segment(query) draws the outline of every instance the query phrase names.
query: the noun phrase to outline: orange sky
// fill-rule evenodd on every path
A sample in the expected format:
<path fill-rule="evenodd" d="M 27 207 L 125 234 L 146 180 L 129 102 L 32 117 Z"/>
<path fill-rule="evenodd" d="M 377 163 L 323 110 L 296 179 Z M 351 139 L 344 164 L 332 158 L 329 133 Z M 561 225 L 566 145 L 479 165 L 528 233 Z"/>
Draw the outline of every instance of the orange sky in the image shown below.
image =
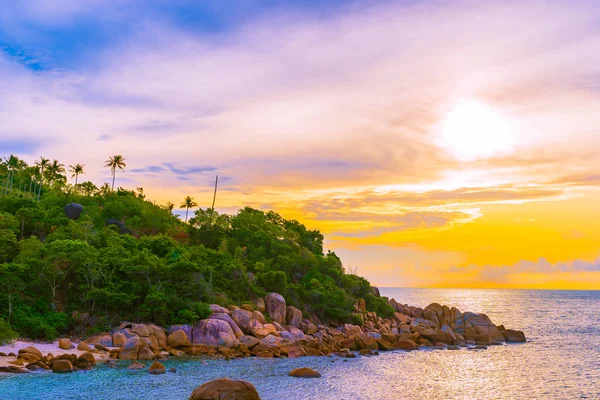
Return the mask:
<path fill-rule="evenodd" d="M 55 157 L 65 164 L 86 163 L 87 178 L 99 184 L 109 179 L 102 162 L 112 154 L 124 154 L 128 167 L 116 183 L 131 188 L 142 186 L 149 197 L 163 203 L 192 195 L 202 206 L 210 206 L 214 174 L 221 174 L 218 209 L 229 212 L 245 205 L 274 210 L 324 232 L 327 246 L 341 255 L 345 265 L 381 286 L 553 288 L 600 289 L 600 55 L 600 9 L 594 1 L 572 1 L 461 1 L 385 2 L 343 7 L 323 16 L 280 9 L 245 21 L 222 33 L 201 34 L 153 15 L 101 51 L 92 51 L 71 67 L 36 70 L 10 54 L 0 53 L 0 144 L 30 161 L 40 156 Z M 52 15 L 51 27 L 59 31 L 76 17 Z"/>

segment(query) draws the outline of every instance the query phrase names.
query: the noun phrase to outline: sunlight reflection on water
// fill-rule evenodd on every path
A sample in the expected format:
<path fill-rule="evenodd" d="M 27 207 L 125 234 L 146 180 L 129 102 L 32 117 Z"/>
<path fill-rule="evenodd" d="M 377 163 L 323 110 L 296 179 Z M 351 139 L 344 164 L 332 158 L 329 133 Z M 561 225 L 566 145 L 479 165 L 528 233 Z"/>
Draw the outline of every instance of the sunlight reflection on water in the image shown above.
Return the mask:
<path fill-rule="evenodd" d="M 504 324 L 509 328 L 525 330 L 529 343 L 490 347 L 486 350 L 426 351 L 384 353 L 376 357 L 360 357 L 345 361 L 339 358 L 311 357 L 296 359 L 262 359 L 252 358 L 228 361 L 208 360 L 203 364 L 196 360 L 186 361 L 170 360 L 165 363 L 167 367 L 176 366 L 178 373 L 155 376 L 149 374 L 101 367 L 91 372 L 60 375 L 45 373 L 0 378 L 0 399 L 45 399 L 49 398 L 72 399 L 186 399 L 194 388 L 204 382 L 224 376 L 249 380 L 256 385 L 263 400 L 276 399 L 297 400 L 301 399 L 356 400 L 397 399 L 541 399 L 600 398 L 600 292 L 490 290 L 384 289 L 381 294 L 395 298 L 400 302 L 423 307 L 432 302 L 458 307 L 462 311 L 486 312 L 496 324 Z M 309 366 L 320 371 L 323 377 L 314 381 L 287 377 L 289 370 L 300 366 Z"/>

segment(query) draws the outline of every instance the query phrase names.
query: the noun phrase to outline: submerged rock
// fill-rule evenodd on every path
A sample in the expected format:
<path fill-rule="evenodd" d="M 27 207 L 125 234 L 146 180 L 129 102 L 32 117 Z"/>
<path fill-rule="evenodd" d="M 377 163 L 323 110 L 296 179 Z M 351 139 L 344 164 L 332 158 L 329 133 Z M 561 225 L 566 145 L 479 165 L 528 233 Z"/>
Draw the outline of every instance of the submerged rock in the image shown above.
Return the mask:
<path fill-rule="evenodd" d="M 60 359 L 55 361 L 52 363 L 52 372 L 57 373 L 68 373 L 73 371 L 73 366 L 71 362 L 71 361 L 64 359 Z"/>
<path fill-rule="evenodd" d="M 190 396 L 188 400 L 261 400 L 254 385 L 249 382 L 242 380 L 234 380 L 226 378 L 221 378 L 204 384 L 195 389 Z"/>
<path fill-rule="evenodd" d="M 151 374 L 162 374 L 166 373 L 166 369 L 164 365 L 161 363 L 157 361 L 155 361 L 150 367 L 148 371 Z"/>
<path fill-rule="evenodd" d="M 297 368 L 291 371 L 288 375 L 293 377 L 308 378 L 317 378 L 321 377 L 321 374 L 317 371 L 310 368 L 302 367 L 304 368 Z"/>

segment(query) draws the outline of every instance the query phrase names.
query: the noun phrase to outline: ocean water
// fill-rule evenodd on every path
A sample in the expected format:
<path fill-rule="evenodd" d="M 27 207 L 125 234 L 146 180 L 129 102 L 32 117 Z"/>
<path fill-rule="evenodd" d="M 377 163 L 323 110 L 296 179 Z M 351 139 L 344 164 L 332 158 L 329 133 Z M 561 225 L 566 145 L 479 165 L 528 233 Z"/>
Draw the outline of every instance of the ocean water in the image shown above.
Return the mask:
<path fill-rule="evenodd" d="M 123 369 L 111 369 L 101 366 L 92 371 L 61 375 L 46 372 L 0 377 L 0 399 L 187 399 L 194 388 L 207 381 L 222 377 L 246 379 L 256 385 L 262 400 L 277 399 L 293 400 L 306 399 L 357 400 L 396 399 L 600 399 L 600 291 L 465 290 L 455 289 L 411 289 L 381 288 L 382 295 L 392 297 L 400 302 L 423 307 L 432 302 L 458 307 L 462 311 L 485 312 L 497 324 L 503 324 L 508 328 L 523 330 L 528 338 L 528 343 L 493 346 L 485 350 L 424 350 L 409 352 L 400 351 L 383 353 L 379 356 L 348 359 L 321 357 L 307 357 L 295 359 L 267 359 L 249 358 L 229 361 L 204 359 L 170 360 L 164 362 L 167 368 L 176 367 L 178 372 L 155 376 L 143 371 L 130 371 Z M 303 365 L 316 369 L 323 375 L 321 379 L 299 379 L 286 376 L 290 370 Z"/>

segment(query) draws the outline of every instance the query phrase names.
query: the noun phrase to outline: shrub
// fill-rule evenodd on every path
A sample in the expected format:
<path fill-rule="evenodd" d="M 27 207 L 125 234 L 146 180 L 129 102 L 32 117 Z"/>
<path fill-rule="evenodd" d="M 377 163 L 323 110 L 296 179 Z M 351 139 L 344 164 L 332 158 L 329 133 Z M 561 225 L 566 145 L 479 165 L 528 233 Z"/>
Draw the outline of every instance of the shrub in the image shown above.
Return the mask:
<path fill-rule="evenodd" d="M 1 318 L 0 319 L 0 345 L 4 345 L 9 343 L 15 339 L 17 338 L 17 332 L 13 331 L 9 323 Z"/>

